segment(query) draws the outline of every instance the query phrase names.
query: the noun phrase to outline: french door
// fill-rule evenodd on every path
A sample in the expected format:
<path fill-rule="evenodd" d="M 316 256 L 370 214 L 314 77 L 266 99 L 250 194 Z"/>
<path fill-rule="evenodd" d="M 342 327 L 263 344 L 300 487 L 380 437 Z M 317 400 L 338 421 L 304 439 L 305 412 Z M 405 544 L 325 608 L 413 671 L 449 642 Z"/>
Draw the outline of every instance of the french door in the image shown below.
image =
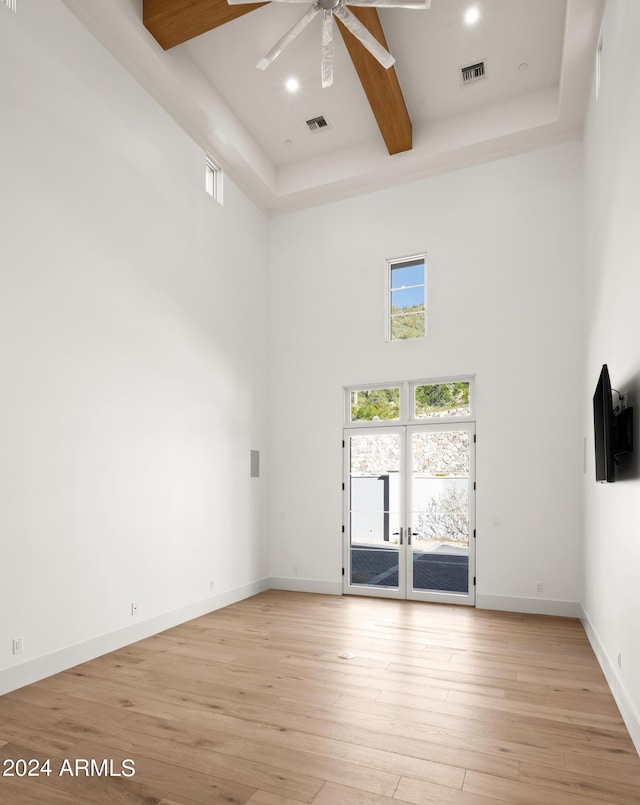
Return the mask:
<path fill-rule="evenodd" d="M 343 592 L 347 593 L 473 605 L 475 601 L 475 481 L 474 422 L 393 427 L 355 428 L 345 430 L 344 514 L 345 532 Z"/>

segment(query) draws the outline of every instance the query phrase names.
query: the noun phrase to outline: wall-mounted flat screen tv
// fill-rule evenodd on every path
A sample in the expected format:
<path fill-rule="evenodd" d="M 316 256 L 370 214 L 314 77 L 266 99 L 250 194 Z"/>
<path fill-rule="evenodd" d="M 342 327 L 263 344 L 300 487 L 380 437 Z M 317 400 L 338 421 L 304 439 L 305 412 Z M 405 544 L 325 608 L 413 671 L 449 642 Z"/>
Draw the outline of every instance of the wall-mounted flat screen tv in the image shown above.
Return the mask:
<path fill-rule="evenodd" d="M 610 483 L 615 481 L 616 456 L 633 451 L 633 409 L 625 405 L 626 399 L 619 394 L 620 402 L 614 409 L 608 366 L 603 364 L 593 399 L 594 422 L 595 466 L 596 481 L 603 483 Z"/>
<path fill-rule="evenodd" d="M 607 365 L 603 364 L 593 399 L 595 456 L 595 471 L 596 481 L 603 483 L 613 482 L 615 478 L 613 430 L 614 426 L 614 419 L 610 379 Z"/>

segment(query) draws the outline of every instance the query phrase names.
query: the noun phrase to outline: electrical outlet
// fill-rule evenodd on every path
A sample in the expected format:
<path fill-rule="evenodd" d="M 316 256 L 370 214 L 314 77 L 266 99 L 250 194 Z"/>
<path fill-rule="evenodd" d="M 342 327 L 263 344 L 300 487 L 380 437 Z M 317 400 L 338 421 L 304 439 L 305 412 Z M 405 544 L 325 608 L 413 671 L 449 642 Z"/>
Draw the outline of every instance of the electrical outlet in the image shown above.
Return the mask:
<path fill-rule="evenodd" d="M 131 614 L 132 616 L 136 616 L 138 612 L 138 603 L 136 602 L 132 602 L 131 605 Z"/>
<path fill-rule="evenodd" d="M 617 655 L 617 660 L 618 668 L 621 669 L 622 665 L 622 655 L 621 650 L 618 650 Z"/>
<path fill-rule="evenodd" d="M 542 582 L 537 582 L 536 585 L 536 591 L 537 593 L 541 593 L 544 592 L 544 583 Z"/>
<path fill-rule="evenodd" d="M 13 639 L 12 644 L 12 651 L 13 655 L 22 654 L 24 646 L 23 641 L 23 637 L 18 637 Z"/>
<path fill-rule="evenodd" d="M 215 582 L 213 578 L 211 579 L 210 580 L 210 590 L 213 591 L 215 587 Z"/>

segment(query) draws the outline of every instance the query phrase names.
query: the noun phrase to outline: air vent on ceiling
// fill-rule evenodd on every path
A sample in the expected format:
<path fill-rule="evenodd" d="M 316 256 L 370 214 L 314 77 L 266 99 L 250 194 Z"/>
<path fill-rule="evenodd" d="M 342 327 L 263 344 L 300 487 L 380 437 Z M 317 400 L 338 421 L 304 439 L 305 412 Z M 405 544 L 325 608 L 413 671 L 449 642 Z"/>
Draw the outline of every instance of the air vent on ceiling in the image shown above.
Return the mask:
<path fill-rule="evenodd" d="M 306 123 L 312 133 L 317 133 L 325 130 L 329 130 L 331 126 L 323 115 L 307 120 Z"/>
<path fill-rule="evenodd" d="M 460 68 L 461 74 L 461 80 L 463 85 L 473 83 L 486 78 L 486 64 L 484 60 L 479 62 L 466 66 Z"/>

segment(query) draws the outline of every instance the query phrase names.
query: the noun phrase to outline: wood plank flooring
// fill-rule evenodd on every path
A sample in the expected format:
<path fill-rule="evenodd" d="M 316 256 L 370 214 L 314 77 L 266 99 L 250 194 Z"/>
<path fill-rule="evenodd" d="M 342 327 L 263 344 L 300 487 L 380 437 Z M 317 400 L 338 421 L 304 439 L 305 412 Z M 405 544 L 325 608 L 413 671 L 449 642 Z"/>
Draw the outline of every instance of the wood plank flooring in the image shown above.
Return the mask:
<path fill-rule="evenodd" d="M 219 805 L 238 802 L 250 805 L 496 805 L 591 805 L 640 803 L 640 762 L 581 626 L 577 620 L 494 612 L 454 606 L 269 591 L 19 690 L 0 698 L 0 803 L 8 805 L 132 805 Z M 12 761 L 31 760 L 31 772 L 49 760 L 50 775 L 6 777 Z M 128 758 L 135 764 L 135 775 L 129 774 Z"/>

